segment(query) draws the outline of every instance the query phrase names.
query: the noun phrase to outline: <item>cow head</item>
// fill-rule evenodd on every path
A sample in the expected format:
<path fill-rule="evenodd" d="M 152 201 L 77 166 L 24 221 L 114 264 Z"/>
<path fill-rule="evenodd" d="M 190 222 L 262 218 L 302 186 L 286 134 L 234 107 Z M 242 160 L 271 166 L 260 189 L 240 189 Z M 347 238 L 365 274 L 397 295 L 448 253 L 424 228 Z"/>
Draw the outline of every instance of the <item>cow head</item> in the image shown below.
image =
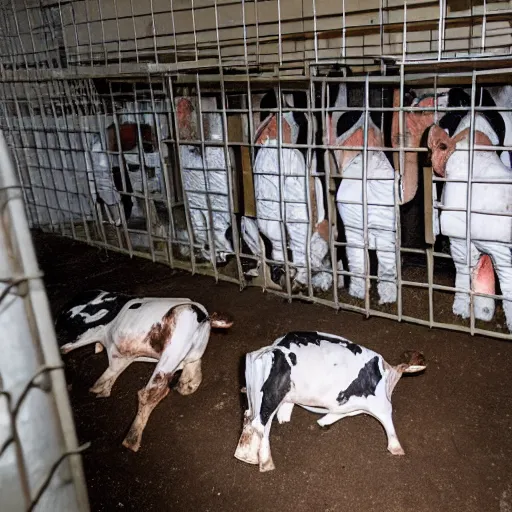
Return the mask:
<path fill-rule="evenodd" d="M 431 159 L 434 172 L 439 176 L 444 177 L 446 173 L 446 165 L 449 159 L 456 149 L 458 143 L 464 143 L 465 149 L 469 147 L 470 128 L 465 126 L 469 123 L 469 114 L 463 120 L 459 126 L 459 131 L 451 138 L 445 130 L 436 125 L 431 127 L 428 137 L 428 146 L 432 153 Z M 498 142 L 497 137 L 487 121 L 481 116 L 475 116 L 475 132 L 474 144 L 478 146 L 490 146 Z"/>
<path fill-rule="evenodd" d="M 177 99 L 176 114 L 177 119 L 179 136 L 180 140 L 197 140 L 197 122 L 195 109 L 190 99 L 185 97 Z"/>

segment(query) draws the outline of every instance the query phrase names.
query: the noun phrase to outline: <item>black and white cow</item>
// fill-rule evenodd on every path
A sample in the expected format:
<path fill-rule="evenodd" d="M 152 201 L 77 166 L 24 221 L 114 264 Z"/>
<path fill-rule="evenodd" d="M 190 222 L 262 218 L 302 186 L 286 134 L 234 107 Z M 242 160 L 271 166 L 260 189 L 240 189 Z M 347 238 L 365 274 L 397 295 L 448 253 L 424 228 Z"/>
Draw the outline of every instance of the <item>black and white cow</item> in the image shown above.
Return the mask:
<path fill-rule="evenodd" d="M 270 450 L 269 436 L 272 420 L 276 414 L 279 423 L 289 422 L 295 404 L 315 413 L 325 414 L 317 421 L 321 427 L 325 427 L 345 417 L 366 414 L 373 416 L 384 426 L 388 440 L 388 450 L 395 455 L 405 455 L 393 426 L 391 395 L 402 374 L 419 372 L 426 368 L 424 357 L 420 352 L 408 352 L 403 355 L 409 362 L 393 366 L 389 365 L 380 354 L 335 335 L 317 332 L 291 332 L 277 339 L 272 345 L 250 353 L 246 354 L 246 388 L 248 407 L 245 413 L 243 430 L 235 454 L 239 460 L 252 464 L 258 464 L 261 472 L 275 469 Z"/>
<path fill-rule="evenodd" d="M 77 348 L 97 342 L 105 347 L 110 365 L 90 390 L 98 397 L 108 397 L 117 378 L 132 362 L 141 361 L 158 363 L 147 385 L 138 392 L 139 405 L 137 415 L 123 442 L 124 446 L 134 451 L 139 449 L 143 431 L 154 408 L 169 393 L 169 383 L 176 372 L 182 370 L 177 389 L 180 394 L 189 395 L 196 391 L 202 381 L 201 360 L 208 343 L 211 328 L 229 329 L 233 323 L 228 316 L 214 313 L 210 315 L 202 305 L 185 298 L 139 298 L 98 290 L 92 290 L 80 294 L 67 304 L 56 319 L 56 330 L 60 342 L 69 341 L 61 346 L 61 352 L 65 354 Z"/>

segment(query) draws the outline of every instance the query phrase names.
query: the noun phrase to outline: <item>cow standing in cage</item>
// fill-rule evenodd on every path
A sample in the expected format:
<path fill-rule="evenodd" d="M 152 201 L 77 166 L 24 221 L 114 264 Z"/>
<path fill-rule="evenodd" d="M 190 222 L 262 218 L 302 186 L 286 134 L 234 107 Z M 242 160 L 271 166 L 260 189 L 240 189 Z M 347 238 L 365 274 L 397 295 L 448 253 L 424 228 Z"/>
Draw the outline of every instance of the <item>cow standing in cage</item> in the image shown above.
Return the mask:
<path fill-rule="evenodd" d="M 504 298 L 503 305 L 508 327 L 512 332 L 512 258 L 510 246 L 512 239 L 512 217 L 508 216 L 512 210 L 512 184 L 499 182 L 512 179 L 512 170 L 504 164 L 495 151 L 473 150 L 472 183 L 469 193 L 470 205 L 470 230 L 467 225 L 468 193 L 470 158 L 471 115 L 467 114 L 457 125 L 452 137 L 438 125 L 434 125 L 429 131 L 428 144 L 432 152 L 432 166 L 435 173 L 450 180 L 445 183 L 441 200 L 443 210 L 440 216 L 441 232 L 450 238 L 450 247 L 456 270 L 455 287 L 460 290 L 470 290 L 471 273 L 478 279 L 478 274 L 490 276 L 492 272 L 485 260 L 479 261 L 483 254 L 491 258 L 497 273 Z M 499 145 L 500 139 L 486 116 L 477 113 L 474 117 L 474 143 L 478 146 Z M 489 321 L 494 313 L 494 298 L 474 296 L 475 318 Z M 470 300 L 468 292 L 456 291 L 453 306 L 453 313 L 467 319 L 470 315 Z"/>
<path fill-rule="evenodd" d="M 246 217 L 242 218 L 242 235 L 253 253 L 259 256 L 265 248 L 259 239 L 261 234 L 267 239 L 271 248 L 270 258 L 278 264 L 273 266 L 272 280 L 283 286 L 284 278 L 282 271 L 286 252 L 290 252 L 292 267 L 292 291 L 298 291 L 308 285 L 307 257 L 308 233 L 312 230 L 310 241 L 309 254 L 313 287 L 326 290 L 332 286 L 332 273 L 327 272 L 329 266 L 326 260 L 329 251 L 328 240 L 328 227 L 324 205 L 322 185 L 318 178 L 309 179 L 316 171 L 316 157 L 314 153 L 309 161 L 305 152 L 295 148 L 279 147 L 279 138 L 282 144 L 307 144 L 308 123 L 315 123 L 302 112 L 293 112 L 286 109 L 296 106 L 298 94 L 287 94 L 282 97 L 283 111 L 280 122 L 276 113 L 269 113 L 262 121 L 255 135 L 256 153 L 253 171 L 257 219 Z M 277 108 L 276 92 L 272 91 L 267 96 L 270 100 L 270 107 Z M 308 187 L 307 180 L 310 180 L 310 198 L 311 210 L 308 210 Z M 279 132 L 279 124 L 281 124 L 281 136 Z"/>
<path fill-rule="evenodd" d="M 144 153 L 153 152 L 156 145 L 156 140 L 151 126 L 146 124 L 138 126 L 137 123 L 124 123 L 119 126 L 119 144 L 115 124 L 110 125 L 106 131 L 106 137 L 107 151 L 114 153 L 119 152 L 118 162 L 111 168 L 109 156 L 103 152 L 101 138 L 93 143 L 92 150 L 93 171 L 91 175 L 90 183 L 97 205 L 102 208 L 111 224 L 121 226 L 123 216 L 126 221 L 130 219 L 133 207 L 133 188 L 128 165 L 124 153 L 138 147 L 139 129 L 142 142 L 142 149 Z"/>
<path fill-rule="evenodd" d="M 245 412 L 243 430 L 235 454 L 238 459 L 251 464 L 259 464 L 260 471 L 274 470 L 269 441 L 272 420 L 276 415 L 279 423 L 290 422 L 294 404 L 324 416 L 317 421 L 321 427 L 326 427 L 346 417 L 365 414 L 375 417 L 384 427 L 388 440 L 388 450 L 394 455 L 404 455 L 404 451 L 397 437 L 393 423 L 391 398 L 394 388 L 404 373 L 416 373 L 426 369 L 425 359 L 420 352 L 409 352 L 404 355 L 405 362 L 395 366 L 388 364 L 380 354 L 335 335 L 318 332 L 291 332 L 275 340 L 272 345 L 250 353 L 246 355 L 246 388 L 248 407 Z"/>
<path fill-rule="evenodd" d="M 194 393 L 202 382 L 201 360 L 208 343 L 211 328 L 228 329 L 233 323 L 229 316 L 213 313 L 209 315 L 204 306 L 185 298 L 139 298 L 98 290 L 91 290 L 78 295 L 65 306 L 56 321 L 56 330 L 60 342 L 66 342 L 60 347 L 63 354 L 92 343 L 101 344 L 106 350 L 110 364 L 90 390 L 98 397 L 109 397 L 113 386 L 120 374 L 133 362 L 153 362 L 157 363 L 152 375 L 146 386 L 138 392 L 138 412 L 126 437 L 123 442 L 124 446 L 134 451 L 139 449 L 143 432 L 152 411 L 169 392 L 169 384 L 177 372 L 182 371 L 177 388 L 179 394 L 186 395 Z"/>
<path fill-rule="evenodd" d="M 193 103 L 192 98 L 181 97 L 176 99 L 176 114 L 178 126 L 180 156 L 186 204 L 189 212 L 193 242 L 199 245 L 201 255 L 205 259 L 211 261 L 213 257 L 211 250 L 215 249 L 215 261 L 224 262 L 229 254 L 233 254 L 233 245 L 226 235 L 231 228 L 231 216 L 229 196 L 228 177 L 229 170 L 224 147 L 208 145 L 208 142 L 220 143 L 224 140 L 221 113 L 209 112 L 203 113 L 204 154 L 200 143 L 193 144 L 189 142 L 201 140 L 201 132 L 198 117 L 199 113 Z M 201 97 L 201 108 L 210 110 L 217 109 L 216 97 Z M 184 241 L 188 239 L 188 232 L 182 226 L 178 231 L 178 238 Z"/>
<path fill-rule="evenodd" d="M 369 249 L 376 250 L 378 259 L 378 291 L 381 304 L 395 302 L 397 293 L 396 282 L 396 256 L 395 252 L 396 232 L 394 188 L 394 170 L 386 156 L 382 150 L 374 150 L 370 148 L 382 148 L 384 144 L 381 132 L 377 125 L 379 121 L 373 112 L 365 119 L 365 114 L 359 110 L 342 113 L 337 119 L 329 118 L 329 144 L 339 148 L 334 151 L 338 174 L 342 179 L 336 195 L 337 207 L 344 226 L 347 245 L 346 250 L 350 273 L 355 273 L 350 277 L 349 294 L 363 300 L 366 295 L 365 274 L 365 247 L 367 239 Z M 368 150 L 364 156 L 362 150 L 342 149 L 345 147 L 364 146 L 365 127 L 367 135 L 366 140 Z M 337 97 L 334 106 L 340 108 L 347 105 L 342 92 Z M 363 186 L 366 186 L 366 203 L 363 194 Z"/>

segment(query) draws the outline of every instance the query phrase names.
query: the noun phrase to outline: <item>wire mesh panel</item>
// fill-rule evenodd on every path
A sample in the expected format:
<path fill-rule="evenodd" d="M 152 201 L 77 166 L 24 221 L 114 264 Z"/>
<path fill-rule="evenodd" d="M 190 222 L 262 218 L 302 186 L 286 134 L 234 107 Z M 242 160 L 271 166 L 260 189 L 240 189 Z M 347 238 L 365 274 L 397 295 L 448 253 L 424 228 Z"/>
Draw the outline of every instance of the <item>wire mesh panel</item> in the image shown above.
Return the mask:
<path fill-rule="evenodd" d="M 130 0 L 25 1 L 23 5 L 4 7 L 1 74 L 1 119 L 21 178 L 32 225 L 91 243 L 248 286 L 259 286 L 289 299 L 298 298 L 358 312 L 510 339 L 512 325 L 509 227 L 512 130 L 511 2 L 374 0 L 368 2 L 315 0 L 306 2 L 208 0 L 135 2 Z"/>
<path fill-rule="evenodd" d="M 89 510 L 79 453 L 85 446 L 78 448 L 69 405 L 65 380 L 44 288 L 36 261 L 24 208 L 22 195 L 3 135 L 0 132 L 0 198 L 1 212 L 0 235 L 0 330 L 2 334 L 2 357 L 0 363 L 0 492 L 0 509 L 9 511 L 36 510 Z"/>

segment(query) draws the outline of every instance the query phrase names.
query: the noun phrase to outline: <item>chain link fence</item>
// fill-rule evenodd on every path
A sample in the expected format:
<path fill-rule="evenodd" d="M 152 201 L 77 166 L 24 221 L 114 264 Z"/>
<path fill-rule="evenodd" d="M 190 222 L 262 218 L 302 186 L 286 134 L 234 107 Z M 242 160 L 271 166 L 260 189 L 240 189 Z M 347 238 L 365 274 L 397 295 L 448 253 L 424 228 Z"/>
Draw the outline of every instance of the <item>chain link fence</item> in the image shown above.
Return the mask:
<path fill-rule="evenodd" d="M 8 512 L 40 510 L 53 511 L 89 511 L 88 498 L 84 480 L 80 453 L 87 445 L 78 447 L 62 365 L 41 273 L 37 263 L 27 220 L 22 191 L 2 132 L 0 132 L 0 345 L 1 349 L 0 370 L 0 510 Z"/>

